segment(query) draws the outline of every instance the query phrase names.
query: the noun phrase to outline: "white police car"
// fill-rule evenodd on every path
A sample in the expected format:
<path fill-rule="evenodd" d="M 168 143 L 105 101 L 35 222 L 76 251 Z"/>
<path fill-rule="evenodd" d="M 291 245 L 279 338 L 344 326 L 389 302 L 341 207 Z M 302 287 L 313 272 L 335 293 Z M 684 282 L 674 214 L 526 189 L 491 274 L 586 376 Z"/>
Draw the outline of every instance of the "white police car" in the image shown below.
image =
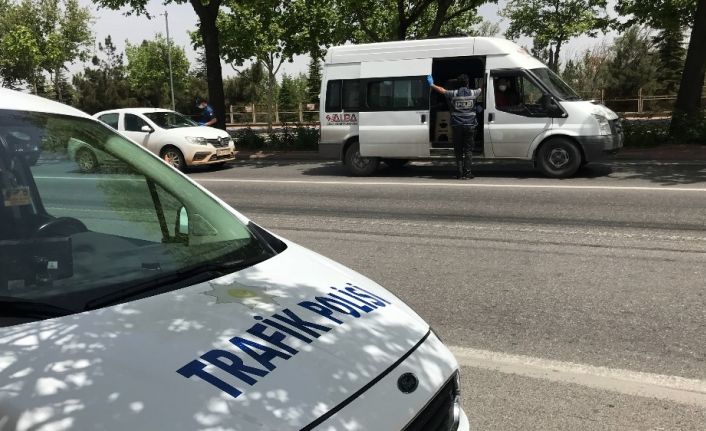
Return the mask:
<path fill-rule="evenodd" d="M 156 157 L 85 114 L 60 104 L 8 90 L 0 90 L 0 389 L 0 429 L 5 430 L 426 430 L 467 430 L 468 420 L 459 406 L 458 364 L 425 322 L 395 296 L 362 275 L 264 230 Z M 74 138 L 109 154 L 119 162 L 110 170 L 86 176 L 66 153 L 66 144 Z M 42 146 L 37 165 L 30 163 L 35 157 L 5 137 L 20 130 Z"/>

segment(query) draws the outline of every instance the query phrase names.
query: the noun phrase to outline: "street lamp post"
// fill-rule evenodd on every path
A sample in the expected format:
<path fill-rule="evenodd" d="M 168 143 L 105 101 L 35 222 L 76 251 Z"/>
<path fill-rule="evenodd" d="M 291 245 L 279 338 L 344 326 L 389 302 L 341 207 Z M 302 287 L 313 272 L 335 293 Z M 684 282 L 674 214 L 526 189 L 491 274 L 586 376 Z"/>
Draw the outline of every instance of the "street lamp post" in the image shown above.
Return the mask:
<path fill-rule="evenodd" d="M 171 46 L 169 30 L 168 16 L 168 12 L 165 10 L 164 14 L 165 18 L 166 28 L 167 50 L 168 62 L 170 82 L 171 102 L 171 107 L 174 112 L 175 109 L 174 85 L 173 82 L 172 62 L 171 57 Z"/>

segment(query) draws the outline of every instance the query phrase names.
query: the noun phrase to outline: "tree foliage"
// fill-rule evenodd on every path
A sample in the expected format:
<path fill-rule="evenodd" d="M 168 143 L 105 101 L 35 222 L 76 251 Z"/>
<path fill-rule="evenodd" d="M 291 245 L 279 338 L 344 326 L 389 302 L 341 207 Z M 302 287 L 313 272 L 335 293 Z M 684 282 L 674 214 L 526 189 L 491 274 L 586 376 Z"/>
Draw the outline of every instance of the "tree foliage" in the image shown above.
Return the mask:
<path fill-rule="evenodd" d="M 468 34 L 481 21 L 476 12 L 477 8 L 488 0 L 340 0 L 334 4 L 338 9 L 337 13 L 342 19 L 341 25 L 350 41 L 355 43 L 378 42 L 394 40 L 416 39 L 442 36 Z"/>
<path fill-rule="evenodd" d="M 318 104 L 321 90 L 322 80 L 322 73 L 320 60 L 312 56 L 308 65 L 307 86 L 308 92 L 307 103 Z"/>
<path fill-rule="evenodd" d="M 37 93 L 42 73 L 46 73 L 51 77 L 53 84 L 52 95 L 61 102 L 64 95 L 61 88 L 65 88 L 65 76 L 66 64 L 86 58 L 92 37 L 90 26 L 90 13 L 88 9 L 79 5 L 78 0 L 23 0 L 18 3 L 4 2 L 0 7 L 0 75 L 6 84 L 13 86 L 27 84 Z"/>
<path fill-rule="evenodd" d="M 533 38 L 537 50 L 547 50 L 548 66 L 555 71 L 559 69 L 559 58 L 563 45 L 571 39 L 581 35 L 587 35 L 594 37 L 601 31 L 607 29 L 612 22 L 606 12 L 607 0 L 510 0 L 501 15 L 510 20 L 510 26 L 505 35 L 511 39 L 515 39 L 522 35 Z"/>
<path fill-rule="evenodd" d="M 209 100 L 214 109 L 218 121 L 216 126 L 225 129 L 225 100 L 222 75 L 220 44 L 220 37 L 216 23 L 221 8 L 222 0 L 188 0 L 195 12 L 199 19 L 198 32 L 200 43 L 204 50 L 208 84 Z M 146 8 L 149 0 L 92 0 L 99 5 L 115 10 L 127 8 L 126 15 L 134 14 L 150 16 Z M 187 0 L 164 0 L 165 5 L 172 3 L 182 4 L 187 2 Z"/>
<path fill-rule="evenodd" d="M 605 77 L 607 97 L 615 98 L 624 97 L 635 97 L 641 88 L 645 94 L 652 94 L 660 88 L 659 77 L 659 58 L 652 38 L 646 30 L 633 26 L 625 31 L 620 37 L 616 39 L 611 57 L 605 65 L 606 69 Z"/>
<path fill-rule="evenodd" d="M 94 56 L 92 60 L 93 67 L 87 67 L 81 72 L 74 75 L 73 80 L 75 91 L 74 106 L 91 114 L 105 110 L 126 107 L 133 107 L 138 105 L 138 101 L 131 96 L 131 89 L 126 74 L 126 69 L 124 63 L 124 55 L 118 52 L 109 35 L 103 42 L 98 44 L 98 55 Z"/>
<path fill-rule="evenodd" d="M 138 45 L 126 44 L 126 55 L 128 60 L 127 71 L 128 81 L 133 93 L 141 102 L 156 107 L 167 107 L 170 103 L 168 56 L 169 46 L 165 38 L 158 33 L 153 41 L 144 41 Z M 194 97 L 185 93 L 188 83 L 189 63 L 183 48 L 174 46 L 173 42 L 170 42 L 174 88 L 175 94 L 188 99 Z"/>
<path fill-rule="evenodd" d="M 628 23 L 636 22 L 646 24 L 654 28 L 674 32 L 688 27 L 691 35 L 688 49 L 675 106 L 675 119 L 672 123 L 672 133 L 676 135 L 684 128 L 682 118 L 703 121 L 701 113 L 701 97 L 703 90 L 706 71 L 706 0 L 656 0 L 652 1 L 628 0 L 617 0 L 616 9 L 619 13 L 630 16 Z"/>

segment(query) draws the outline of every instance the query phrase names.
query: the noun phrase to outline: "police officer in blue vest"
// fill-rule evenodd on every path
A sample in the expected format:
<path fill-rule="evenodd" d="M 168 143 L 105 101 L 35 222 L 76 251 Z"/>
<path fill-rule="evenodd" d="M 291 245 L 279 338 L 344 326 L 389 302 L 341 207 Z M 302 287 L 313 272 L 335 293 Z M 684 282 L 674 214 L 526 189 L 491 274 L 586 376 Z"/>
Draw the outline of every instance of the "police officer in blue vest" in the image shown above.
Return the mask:
<path fill-rule="evenodd" d="M 202 111 L 201 117 L 198 123 L 201 126 L 211 126 L 217 124 L 217 119 L 214 111 L 212 107 L 208 104 L 207 100 L 199 97 L 196 97 L 196 107 Z"/>
<path fill-rule="evenodd" d="M 447 90 L 440 86 L 434 84 L 433 78 L 430 74 L 427 78 L 429 84 L 432 89 L 445 96 L 449 104 L 451 111 L 451 124 L 452 128 L 454 149 L 457 165 L 457 178 L 465 180 L 474 178 L 471 172 L 472 156 L 472 152 L 475 130 L 477 124 L 476 114 L 477 112 L 476 101 L 482 93 L 482 89 L 469 89 L 469 77 L 464 74 L 458 77 L 458 81 L 460 86 L 457 90 Z"/>

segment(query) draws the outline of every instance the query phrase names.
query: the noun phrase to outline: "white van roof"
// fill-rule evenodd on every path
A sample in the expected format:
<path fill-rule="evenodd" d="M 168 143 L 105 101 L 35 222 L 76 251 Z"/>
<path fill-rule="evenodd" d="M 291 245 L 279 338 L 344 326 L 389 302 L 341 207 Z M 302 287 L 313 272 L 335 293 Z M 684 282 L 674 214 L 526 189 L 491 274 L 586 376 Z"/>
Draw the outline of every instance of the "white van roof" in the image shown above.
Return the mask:
<path fill-rule="evenodd" d="M 511 41 L 500 38 L 478 37 L 460 37 L 458 38 L 444 38 L 402 41 L 340 46 L 329 48 L 326 58 L 326 64 L 356 63 L 367 61 L 389 61 L 422 58 L 435 58 L 477 56 L 501 56 L 518 57 L 514 63 L 524 62 L 526 68 L 537 68 L 546 66 L 534 58 L 523 48 Z"/>
<path fill-rule="evenodd" d="M 74 116 L 79 117 L 90 118 L 89 115 L 79 110 L 55 101 L 29 94 L 4 88 L 0 88 L 0 110 L 10 110 L 36 112 Z"/>

